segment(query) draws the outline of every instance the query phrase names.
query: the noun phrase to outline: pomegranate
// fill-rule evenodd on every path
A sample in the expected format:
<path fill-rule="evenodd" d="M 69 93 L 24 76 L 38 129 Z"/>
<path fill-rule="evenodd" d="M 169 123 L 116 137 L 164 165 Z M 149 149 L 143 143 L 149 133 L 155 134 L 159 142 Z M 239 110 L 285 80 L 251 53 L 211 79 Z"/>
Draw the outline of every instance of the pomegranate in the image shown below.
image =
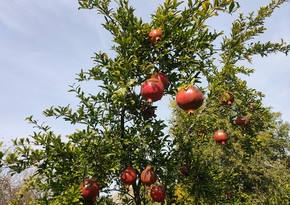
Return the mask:
<path fill-rule="evenodd" d="M 237 117 L 234 122 L 236 125 L 248 125 L 250 122 L 249 118 L 247 116 L 243 116 L 241 117 Z"/>
<path fill-rule="evenodd" d="M 251 111 L 252 110 L 255 108 L 255 104 L 254 103 L 250 103 L 249 108 L 250 106 Z"/>
<path fill-rule="evenodd" d="M 157 185 L 159 186 L 153 186 L 150 192 L 150 193 L 153 203 L 156 202 L 162 202 L 160 203 L 164 202 L 166 194 L 165 186 L 161 185 Z"/>
<path fill-rule="evenodd" d="M 162 35 L 162 31 L 159 29 L 153 29 L 149 34 L 151 44 L 152 43 L 156 43 L 161 40 Z"/>
<path fill-rule="evenodd" d="M 95 180 L 86 178 L 88 179 L 84 179 L 80 186 L 82 192 L 82 196 L 83 196 L 85 200 L 92 201 L 96 201 L 96 200 L 99 195 L 100 186 L 99 185 Z"/>
<path fill-rule="evenodd" d="M 199 108 L 202 104 L 204 100 L 204 97 L 201 91 L 196 87 L 191 85 L 186 89 L 182 89 L 177 93 L 176 98 L 177 105 L 182 109 L 188 112 L 188 113 L 192 113 L 195 110 Z"/>
<path fill-rule="evenodd" d="M 143 98 L 144 99 L 150 103 L 160 100 L 162 98 L 164 90 L 164 87 L 162 83 L 159 79 L 153 78 L 149 78 L 151 79 L 147 79 L 141 86 L 141 95 Z"/>
<path fill-rule="evenodd" d="M 152 166 L 150 165 L 149 165 L 142 171 L 141 176 L 141 180 L 145 185 L 147 189 L 149 189 L 151 185 L 152 184 L 153 184 L 157 181 L 157 177 L 156 173 L 152 170 Z"/>
<path fill-rule="evenodd" d="M 230 191 L 226 191 L 226 198 L 229 199 L 231 198 L 231 192 Z"/>
<path fill-rule="evenodd" d="M 164 88 L 168 88 L 169 84 L 169 80 L 167 76 L 165 74 L 161 73 L 156 73 L 158 74 L 153 75 L 153 78 L 156 78 L 160 80 L 163 84 Z"/>
<path fill-rule="evenodd" d="M 126 185 L 126 188 L 130 188 L 128 187 L 133 184 L 136 180 L 137 179 L 137 175 L 136 170 L 131 166 L 129 166 L 123 170 L 121 174 L 121 178 L 122 182 Z"/>
<path fill-rule="evenodd" d="M 216 130 L 218 131 L 214 132 L 214 137 L 215 141 L 221 143 L 221 144 L 225 144 L 227 142 L 228 138 L 228 133 L 227 135 L 226 131 L 222 130 Z"/>
<path fill-rule="evenodd" d="M 234 95 L 232 93 L 228 92 L 227 92 L 225 96 L 221 98 L 222 103 L 225 105 L 231 105 L 234 101 Z"/>

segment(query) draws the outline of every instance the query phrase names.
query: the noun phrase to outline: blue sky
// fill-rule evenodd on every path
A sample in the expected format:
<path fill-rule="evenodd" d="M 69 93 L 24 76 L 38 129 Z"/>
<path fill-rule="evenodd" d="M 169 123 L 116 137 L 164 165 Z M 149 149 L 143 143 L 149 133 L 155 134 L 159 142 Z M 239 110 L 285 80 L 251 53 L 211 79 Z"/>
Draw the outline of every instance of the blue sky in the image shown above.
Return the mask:
<path fill-rule="evenodd" d="M 0 141 L 8 141 L 12 138 L 19 137 L 24 137 L 32 134 L 33 128 L 24 120 L 28 116 L 33 115 L 41 121 L 47 121 L 59 134 L 67 134 L 74 128 L 61 120 L 50 120 L 42 116 L 42 111 L 51 106 L 66 105 L 70 103 L 74 104 L 77 102 L 72 93 L 68 93 L 69 85 L 73 84 L 77 73 L 82 69 L 88 69 L 93 66 L 92 54 L 101 50 L 110 54 L 111 41 L 108 33 L 100 25 L 103 20 L 95 11 L 79 10 L 77 0 L 49 0 L 45 1 L 33 0 L 0 0 L 0 85 L 1 89 L 0 96 Z M 249 86 L 263 92 L 266 96 L 264 100 L 265 105 L 273 107 L 273 111 L 279 111 L 283 113 L 283 119 L 290 122 L 290 94 L 289 90 L 290 84 L 290 56 L 276 54 L 265 58 L 255 57 L 252 66 L 256 71 L 250 78 L 246 78 Z M 290 3 L 286 3 L 274 13 L 271 19 L 266 21 L 267 32 L 258 40 L 278 42 L 282 38 L 290 44 Z M 150 20 L 150 14 L 163 0 L 150 0 L 142 1 L 134 0 L 130 2 L 136 7 L 136 14 L 143 17 L 146 22 Z M 253 11 L 270 1 L 242 1 L 243 12 Z M 219 29 L 228 28 L 233 20 L 230 15 L 223 15 L 215 20 L 214 26 Z M 170 110 L 166 105 L 158 109 L 157 114 L 165 118 L 169 118 Z M 168 102 L 163 101 L 156 104 L 160 105 Z"/>

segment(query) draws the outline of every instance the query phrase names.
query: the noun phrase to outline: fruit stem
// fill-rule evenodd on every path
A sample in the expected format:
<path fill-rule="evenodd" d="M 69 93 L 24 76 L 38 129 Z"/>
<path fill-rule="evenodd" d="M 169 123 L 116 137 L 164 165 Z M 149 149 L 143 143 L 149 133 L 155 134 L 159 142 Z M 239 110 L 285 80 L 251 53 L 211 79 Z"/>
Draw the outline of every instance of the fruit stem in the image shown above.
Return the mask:
<path fill-rule="evenodd" d="M 191 115 L 194 113 L 194 110 L 188 110 L 188 114 Z"/>
<path fill-rule="evenodd" d="M 150 97 L 147 101 L 150 103 L 154 102 L 153 101 Z"/>
<path fill-rule="evenodd" d="M 140 185 L 137 185 L 135 181 L 132 185 L 133 189 L 134 196 L 134 200 L 136 205 L 141 205 L 140 189 Z"/>

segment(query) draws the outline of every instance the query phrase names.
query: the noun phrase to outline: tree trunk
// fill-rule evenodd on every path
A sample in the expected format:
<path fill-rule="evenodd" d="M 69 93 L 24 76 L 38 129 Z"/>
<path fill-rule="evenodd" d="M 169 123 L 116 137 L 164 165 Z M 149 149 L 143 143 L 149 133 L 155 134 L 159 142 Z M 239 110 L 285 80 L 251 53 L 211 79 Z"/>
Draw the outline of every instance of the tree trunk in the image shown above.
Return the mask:
<path fill-rule="evenodd" d="M 135 205 L 141 205 L 141 200 L 140 191 L 140 187 L 139 183 L 138 186 L 135 181 L 132 185 L 133 187 L 134 197 Z"/>

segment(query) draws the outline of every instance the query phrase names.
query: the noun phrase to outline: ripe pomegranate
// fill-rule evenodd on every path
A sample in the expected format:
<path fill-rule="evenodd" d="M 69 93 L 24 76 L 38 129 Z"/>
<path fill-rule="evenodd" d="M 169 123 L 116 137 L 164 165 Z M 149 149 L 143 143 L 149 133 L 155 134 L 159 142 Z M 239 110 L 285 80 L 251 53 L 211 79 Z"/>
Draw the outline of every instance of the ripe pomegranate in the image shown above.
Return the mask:
<path fill-rule="evenodd" d="M 157 185 L 159 186 L 153 186 L 150 192 L 150 193 L 153 203 L 156 202 L 162 202 L 160 203 L 164 202 L 166 194 L 165 186 L 161 185 Z"/>
<path fill-rule="evenodd" d="M 221 98 L 222 103 L 225 105 L 231 105 L 234 101 L 234 95 L 232 93 L 228 92 L 227 92 L 225 96 Z"/>
<path fill-rule="evenodd" d="M 149 189 L 151 185 L 155 183 L 157 179 L 157 177 L 156 173 L 152 170 L 152 166 L 150 165 L 149 165 L 142 171 L 141 176 L 141 180 L 145 185 L 147 189 Z"/>
<path fill-rule="evenodd" d="M 82 196 L 83 196 L 85 200 L 92 201 L 96 201 L 96 200 L 99 195 L 100 186 L 99 185 L 95 180 L 87 178 L 88 179 L 84 179 L 80 186 L 82 192 Z"/>
<path fill-rule="evenodd" d="M 241 117 L 237 117 L 234 122 L 236 125 L 248 125 L 250 122 L 249 118 L 247 116 L 243 116 Z"/>
<path fill-rule="evenodd" d="M 147 79 L 141 86 L 141 95 L 143 98 L 144 99 L 150 103 L 160 100 L 162 98 L 164 90 L 164 87 L 162 83 L 159 79 L 153 78 L 149 78 L 151 79 Z"/>
<path fill-rule="evenodd" d="M 121 174 L 121 178 L 122 182 L 126 185 L 126 188 L 130 188 L 128 187 L 133 184 L 136 180 L 137 179 L 137 175 L 136 170 L 131 166 L 129 166 L 123 170 Z"/>
<path fill-rule="evenodd" d="M 153 78 L 157 78 L 158 79 L 163 83 L 164 87 L 164 88 L 168 88 L 169 84 L 169 80 L 167 76 L 165 74 L 161 73 L 156 73 L 158 74 L 153 75 Z"/>
<path fill-rule="evenodd" d="M 182 109 L 188 112 L 188 113 L 192 113 L 195 110 L 199 108 L 202 104 L 204 100 L 204 97 L 201 91 L 196 87 L 191 85 L 186 89 L 182 89 L 177 93 L 176 98 L 177 105 Z"/>
<path fill-rule="evenodd" d="M 216 130 L 218 131 L 214 132 L 214 137 L 215 141 L 221 143 L 221 144 L 225 144 L 227 142 L 228 138 L 228 133 L 227 135 L 226 131 L 222 130 Z"/>
<path fill-rule="evenodd" d="M 156 43 L 161 40 L 162 35 L 162 31 L 159 29 L 153 29 L 149 34 L 151 44 L 152 43 Z"/>

